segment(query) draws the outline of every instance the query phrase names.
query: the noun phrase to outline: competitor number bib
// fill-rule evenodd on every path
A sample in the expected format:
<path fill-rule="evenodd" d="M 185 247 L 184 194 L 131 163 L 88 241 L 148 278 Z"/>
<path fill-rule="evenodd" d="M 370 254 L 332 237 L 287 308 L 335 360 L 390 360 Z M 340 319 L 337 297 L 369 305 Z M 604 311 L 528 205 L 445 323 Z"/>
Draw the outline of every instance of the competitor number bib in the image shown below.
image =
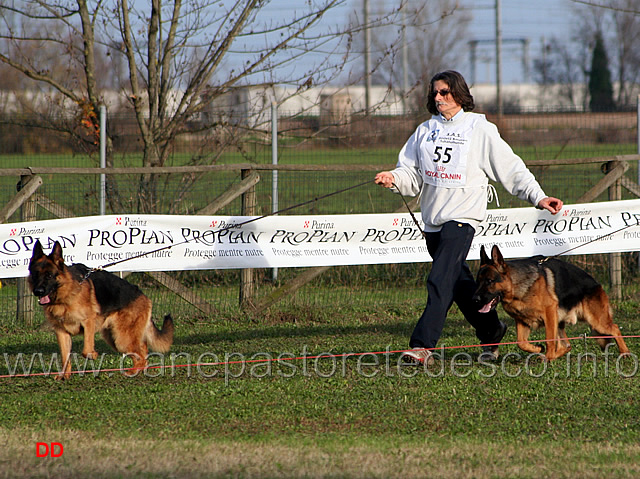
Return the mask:
<path fill-rule="evenodd" d="M 464 121 L 451 124 L 447 124 L 443 128 L 443 122 L 430 122 L 431 131 L 422 139 L 421 151 L 423 155 L 422 161 L 423 169 L 422 174 L 424 182 L 436 186 L 459 188 L 466 186 L 467 161 L 469 149 L 474 127 L 479 118 L 483 118 L 483 115 L 469 115 Z"/>

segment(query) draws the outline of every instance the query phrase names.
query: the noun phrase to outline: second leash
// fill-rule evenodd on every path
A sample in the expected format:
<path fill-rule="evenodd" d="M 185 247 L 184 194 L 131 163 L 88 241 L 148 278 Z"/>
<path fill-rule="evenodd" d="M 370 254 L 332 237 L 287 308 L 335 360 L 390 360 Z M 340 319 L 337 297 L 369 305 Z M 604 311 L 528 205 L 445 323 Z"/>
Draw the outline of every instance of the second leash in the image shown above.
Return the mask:
<path fill-rule="evenodd" d="M 237 228 L 260 220 L 272 216 L 304 206 L 335 195 L 340 194 L 371 183 L 371 179 L 367 181 L 325 194 L 303 202 L 260 216 L 238 223 L 231 224 L 215 231 L 216 234 L 233 228 Z M 150 251 L 142 253 L 120 260 L 112 262 L 97 268 L 93 268 L 92 271 L 108 268 L 127 261 L 139 258 L 165 250 L 170 249 L 173 247 L 188 243 L 193 240 L 189 239 L 184 241 L 166 246 Z"/>

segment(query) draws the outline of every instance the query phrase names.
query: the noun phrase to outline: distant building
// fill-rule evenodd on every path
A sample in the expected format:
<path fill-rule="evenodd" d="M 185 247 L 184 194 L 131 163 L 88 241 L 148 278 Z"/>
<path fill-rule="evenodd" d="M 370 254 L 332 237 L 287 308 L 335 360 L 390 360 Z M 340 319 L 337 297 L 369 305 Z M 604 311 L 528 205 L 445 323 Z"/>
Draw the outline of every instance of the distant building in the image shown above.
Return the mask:
<path fill-rule="evenodd" d="M 295 115 L 302 117 L 319 117 L 321 123 L 338 123 L 346 121 L 353 115 L 361 115 L 365 113 L 365 88 L 361 86 L 337 87 L 313 87 L 305 89 L 282 86 L 271 87 L 240 87 L 218 96 L 204 110 L 205 117 L 210 120 L 216 118 L 235 123 L 256 127 L 270 121 L 272 102 L 276 103 L 279 117 L 289 117 Z M 563 91 L 563 85 L 510 84 L 502 86 L 501 91 L 505 112 L 532 112 L 581 111 L 585 110 L 582 100 L 584 96 L 584 86 L 576 87 L 577 93 L 572 101 Z M 410 97 L 404 102 L 400 92 L 390 90 L 386 87 L 375 86 L 370 89 L 369 115 L 386 116 L 407 114 L 415 102 Z M 496 86 L 491 84 L 479 84 L 471 87 L 478 111 L 495 111 L 496 99 Z"/>
<path fill-rule="evenodd" d="M 333 123 L 345 121 L 353 115 L 365 113 L 365 88 L 361 86 L 337 87 L 319 87 L 301 88 L 281 86 L 271 87 L 239 87 L 216 97 L 204 111 L 204 115 L 210 120 L 216 118 L 223 118 L 232 123 L 240 123 L 255 127 L 270 121 L 271 117 L 271 105 L 275 102 L 279 116 L 319 117 Z M 404 113 L 402 98 L 399 94 L 384 87 L 372 87 L 370 91 L 370 104 L 369 115 L 398 115 Z"/>
<path fill-rule="evenodd" d="M 266 86 L 234 87 L 222 93 L 213 88 L 201 97 L 202 107 L 194 120 L 208 122 L 219 121 L 260 128 L 271 120 L 271 104 L 276 103 L 279 117 L 310 117 L 319 118 L 321 123 L 341 123 L 356 115 L 390 116 L 406 114 L 415 109 L 415 98 L 403 98 L 401 92 L 382 86 L 372 86 L 369 92 L 369 111 L 366 112 L 365 87 L 360 85 L 340 87 L 335 86 L 301 87 L 276 85 Z M 524 84 L 506 84 L 501 87 L 502 102 L 505 113 L 588 111 L 586 85 L 574 85 L 570 88 L 560 84 L 546 85 Z M 0 91 L 0 104 L 3 114 L 22 114 L 36 111 L 75 116 L 78 106 L 65 97 L 48 92 L 26 91 L 20 92 Z M 470 87 L 479 111 L 493 112 L 496 107 L 496 84 L 477 84 Z M 122 91 L 107 90 L 100 93 L 110 114 L 131 113 L 131 100 Z M 181 107 L 182 91 L 174 90 L 170 93 L 166 115 L 172 115 Z M 636 98 L 640 92 L 640 85 L 636 85 L 631 98 Z M 636 105 L 625 105 L 626 110 Z"/>

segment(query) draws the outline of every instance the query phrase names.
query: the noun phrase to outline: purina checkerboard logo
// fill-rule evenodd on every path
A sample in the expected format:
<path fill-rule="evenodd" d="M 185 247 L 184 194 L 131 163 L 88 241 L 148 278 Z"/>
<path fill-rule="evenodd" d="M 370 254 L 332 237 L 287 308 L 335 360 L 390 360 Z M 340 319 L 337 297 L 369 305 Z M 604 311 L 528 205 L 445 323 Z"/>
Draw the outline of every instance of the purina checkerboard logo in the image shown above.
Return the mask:
<path fill-rule="evenodd" d="M 148 223 L 147 219 L 140 217 L 134 218 L 127 216 L 123 217 L 116 217 L 115 222 L 116 226 L 142 227 L 146 227 Z"/>

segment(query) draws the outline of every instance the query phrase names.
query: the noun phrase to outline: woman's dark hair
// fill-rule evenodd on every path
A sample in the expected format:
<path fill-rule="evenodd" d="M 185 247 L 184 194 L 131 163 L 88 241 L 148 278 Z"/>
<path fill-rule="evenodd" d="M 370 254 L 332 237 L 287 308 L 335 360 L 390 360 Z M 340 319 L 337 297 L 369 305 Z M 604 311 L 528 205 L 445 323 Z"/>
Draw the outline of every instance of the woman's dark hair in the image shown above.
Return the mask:
<path fill-rule="evenodd" d="M 466 111 L 472 111 L 475 107 L 474 99 L 464 78 L 460 73 L 452 70 L 448 70 L 436 74 L 430 81 L 428 98 L 427 103 L 427 108 L 429 112 L 435 115 L 439 114 L 435 101 L 435 96 L 433 92 L 435 81 L 442 80 L 447 84 L 454 100 Z"/>

